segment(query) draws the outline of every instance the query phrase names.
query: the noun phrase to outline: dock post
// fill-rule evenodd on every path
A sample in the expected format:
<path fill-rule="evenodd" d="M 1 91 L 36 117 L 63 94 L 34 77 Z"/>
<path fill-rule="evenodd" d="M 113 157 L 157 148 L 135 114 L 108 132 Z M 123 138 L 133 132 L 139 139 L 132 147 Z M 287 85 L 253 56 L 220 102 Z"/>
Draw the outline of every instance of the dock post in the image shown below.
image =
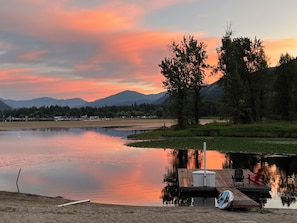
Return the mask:
<path fill-rule="evenodd" d="M 206 186 L 206 176 L 207 178 L 206 173 L 206 142 L 203 143 L 204 155 L 204 186 Z"/>
<path fill-rule="evenodd" d="M 19 189 L 18 182 L 21 171 L 21 167 L 18 172 L 17 179 L 16 180 L 16 184 L 18 192 L 19 193 L 20 192 Z"/>

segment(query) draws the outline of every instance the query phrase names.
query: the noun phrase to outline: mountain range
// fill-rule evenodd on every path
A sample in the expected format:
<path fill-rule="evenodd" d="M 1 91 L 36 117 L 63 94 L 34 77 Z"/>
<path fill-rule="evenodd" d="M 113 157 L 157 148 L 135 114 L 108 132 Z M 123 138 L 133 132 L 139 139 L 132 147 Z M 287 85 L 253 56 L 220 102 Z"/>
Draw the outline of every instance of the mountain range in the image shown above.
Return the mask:
<path fill-rule="evenodd" d="M 93 107 L 116 106 L 138 104 L 160 104 L 164 102 L 168 96 L 167 97 L 166 92 L 162 92 L 155 94 L 148 94 L 148 95 L 133 91 L 126 90 L 122 92 L 109 96 L 105 98 L 96 100 L 92 102 L 88 102 L 80 98 L 64 99 L 56 99 L 48 97 L 42 97 L 29 100 L 22 100 L 0 99 L 0 110 L 5 110 L 11 108 L 20 108 L 25 107 L 27 108 L 32 107 L 36 107 L 38 108 L 44 106 L 68 106 L 71 108 L 80 107 L 84 107 L 88 106 Z M 201 94 L 207 99 L 211 99 L 216 98 L 221 94 L 221 90 L 216 82 L 209 85 L 201 90 Z"/>
<path fill-rule="evenodd" d="M 22 100 L 0 99 L 0 110 L 4 110 L 10 108 L 21 108 L 23 107 L 28 108 L 33 106 L 38 108 L 44 106 L 69 106 L 70 108 L 90 106 L 91 107 L 115 106 L 125 105 L 140 104 L 146 103 L 149 104 L 157 104 L 159 99 L 165 96 L 166 92 L 162 92 L 157 94 L 151 94 L 147 95 L 139 93 L 135 91 L 129 91 L 127 90 L 105 98 L 96 100 L 92 102 L 88 102 L 80 98 L 64 99 L 58 99 L 47 97 L 42 97 L 29 100 Z"/>

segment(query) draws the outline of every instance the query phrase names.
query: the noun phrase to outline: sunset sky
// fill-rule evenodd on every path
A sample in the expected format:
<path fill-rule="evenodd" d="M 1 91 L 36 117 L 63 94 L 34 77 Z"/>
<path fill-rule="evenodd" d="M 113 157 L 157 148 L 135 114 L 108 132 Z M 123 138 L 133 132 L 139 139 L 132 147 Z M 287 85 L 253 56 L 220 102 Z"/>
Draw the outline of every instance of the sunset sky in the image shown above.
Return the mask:
<path fill-rule="evenodd" d="M 297 0 L 291 0 L 282 1 L 276 0 L 251 0 L 247 1 L 229 0 L 97 0 L 0 0 L 0 98 L 17 100 L 30 99 L 46 96 L 61 99 L 66 99 L 79 97 L 88 101 L 93 101 L 126 90 L 133 90 L 145 94 L 158 93 L 165 90 L 162 86 L 163 77 L 158 66 L 163 59 L 170 55 L 167 45 L 174 41 L 178 41 L 185 35 L 192 35 L 199 41 L 207 44 L 207 51 L 210 64 L 216 64 L 217 57 L 216 50 L 220 45 L 220 40 L 224 34 L 227 26 L 231 24 L 234 31 L 234 37 L 242 37 L 257 38 L 262 40 L 271 66 L 275 66 L 281 54 L 287 52 L 292 56 L 297 56 L 297 31 L 296 27 L 297 17 Z M 208 83 L 214 82 L 219 77 L 208 77 Z"/>

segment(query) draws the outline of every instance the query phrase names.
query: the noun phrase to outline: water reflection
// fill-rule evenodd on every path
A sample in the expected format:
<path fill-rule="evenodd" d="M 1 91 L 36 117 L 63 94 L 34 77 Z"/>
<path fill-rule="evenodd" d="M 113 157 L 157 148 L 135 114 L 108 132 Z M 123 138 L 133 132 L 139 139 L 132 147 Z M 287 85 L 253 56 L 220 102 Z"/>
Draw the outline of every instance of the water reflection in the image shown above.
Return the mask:
<path fill-rule="evenodd" d="M 271 188 L 271 195 L 273 199 L 268 201 L 265 207 L 273 207 L 274 203 L 274 200 L 280 201 L 284 207 L 293 208 L 297 208 L 296 204 L 297 187 L 296 189 L 297 182 L 296 178 L 297 164 L 297 155 L 288 155 L 266 154 L 241 154 L 235 153 L 229 155 L 231 160 L 235 160 L 234 165 L 239 168 L 246 167 L 256 172 L 261 166 L 265 168 L 265 175 L 266 181 L 270 184 Z"/>
<path fill-rule="evenodd" d="M 208 194 L 204 194 L 204 197 L 197 197 L 183 196 L 179 195 L 178 188 L 177 176 L 178 168 L 199 169 L 204 166 L 204 152 L 201 150 L 172 150 L 169 154 L 171 158 L 172 168 L 168 169 L 164 177 L 164 182 L 166 185 L 162 190 L 162 196 L 163 204 L 172 204 L 176 205 L 185 206 L 194 205 L 198 203 L 207 204 L 214 204 L 214 198 L 210 198 Z M 206 164 L 206 169 L 221 169 L 225 167 L 230 167 L 225 163 L 228 163 L 228 157 L 224 154 L 217 151 L 212 151 L 210 150 L 206 152 L 207 159 Z"/>
<path fill-rule="evenodd" d="M 207 162 L 206 169 L 212 169 L 235 168 L 249 169 L 256 173 L 260 168 L 264 168 L 264 179 L 271 187 L 271 199 L 267 199 L 267 197 L 252 196 L 257 202 L 262 203 L 265 207 L 274 208 L 279 207 L 292 208 L 296 209 L 297 183 L 296 175 L 297 165 L 297 155 L 254 154 L 232 153 L 223 154 L 216 151 L 207 151 Z M 183 205 L 212 204 L 213 200 L 209 201 L 207 197 L 213 195 L 206 195 L 198 198 L 192 197 L 182 197 L 178 195 L 177 180 L 177 169 L 180 168 L 197 169 L 203 167 L 204 160 L 202 151 L 188 150 L 173 150 L 171 155 L 172 159 L 172 169 L 168 170 L 164 178 L 164 183 L 167 185 L 163 188 L 162 193 L 163 203 L 168 204 Z"/>
<path fill-rule="evenodd" d="M 198 150 L 147 149 L 139 148 L 133 148 L 125 146 L 127 136 L 135 131 L 126 131 L 109 128 L 79 128 L 61 129 L 52 129 L 13 131 L 0 131 L 0 151 L 1 155 L 0 164 L 0 185 L 2 190 L 17 191 L 15 183 L 18 171 L 22 167 L 19 183 L 20 192 L 31 193 L 52 196 L 61 196 L 72 199 L 90 199 L 94 202 L 120 204 L 145 205 L 158 206 L 166 204 L 192 205 L 198 203 L 213 204 L 214 200 L 210 200 L 205 197 L 195 198 L 179 197 L 177 185 L 177 168 L 197 169 L 204 166 L 203 152 Z M 238 168 L 246 168 L 255 171 L 260 167 L 264 167 L 266 180 L 270 183 L 272 188 L 271 193 L 272 199 L 268 199 L 265 207 L 281 208 L 286 207 L 297 209 L 296 200 L 296 180 L 297 156 L 268 155 L 232 153 L 223 154 L 217 151 L 207 150 L 207 169 Z"/>
<path fill-rule="evenodd" d="M 145 149 L 131 148 L 124 145 L 126 141 L 126 137 L 132 131 L 117 131 L 110 129 L 45 129 L 41 130 L 17 131 L 0 132 L 1 151 L 0 168 L 0 185 L 2 190 L 13 191 L 17 190 L 15 183 L 19 168 L 22 168 L 19 183 L 20 192 L 39 194 L 51 196 L 61 196 L 72 199 L 84 199 L 89 198 L 94 202 L 124 204 L 143 205 L 161 205 L 160 198 L 160 191 L 162 187 L 162 173 L 167 165 L 167 151 L 156 149 L 149 150 Z"/>

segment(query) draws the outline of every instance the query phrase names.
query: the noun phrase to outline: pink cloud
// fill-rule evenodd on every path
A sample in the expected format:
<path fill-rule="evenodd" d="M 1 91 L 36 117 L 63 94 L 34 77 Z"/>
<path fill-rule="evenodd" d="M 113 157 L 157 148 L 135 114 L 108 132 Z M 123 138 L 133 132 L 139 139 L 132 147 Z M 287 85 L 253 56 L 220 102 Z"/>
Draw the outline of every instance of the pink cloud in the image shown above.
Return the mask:
<path fill-rule="evenodd" d="M 110 60 L 107 58 L 115 58 L 115 63 L 119 57 L 131 65 L 121 68 L 123 75 L 130 70 L 129 66 L 133 66 L 133 75 L 129 74 L 120 76 L 107 76 L 101 78 L 99 74 L 96 78 L 87 78 L 69 79 L 61 77 L 49 77 L 45 74 L 41 75 L 35 70 L 29 67 L 2 69 L 0 72 L 0 78 L 2 85 L 12 85 L 16 88 L 28 89 L 26 91 L 36 91 L 41 96 L 47 96 L 64 95 L 65 98 L 76 97 L 81 97 L 87 100 L 91 101 L 96 99 L 105 97 L 118 92 L 129 89 L 138 91 L 144 93 L 156 93 L 165 90 L 162 86 L 163 77 L 160 73 L 158 65 L 164 57 L 168 56 L 169 52 L 166 45 L 172 41 L 172 34 L 157 33 L 142 33 L 136 34 L 130 38 L 127 34 L 121 40 L 116 39 L 112 39 L 111 43 L 116 43 L 113 48 L 103 54 L 98 54 L 85 63 L 77 64 L 76 68 L 87 71 L 90 70 L 100 70 L 99 62 L 107 56 L 105 60 Z M 276 58 L 278 61 L 280 54 L 285 52 L 284 47 L 291 53 L 290 49 L 294 49 L 295 39 L 290 39 L 286 41 L 263 41 L 266 48 L 266 52 L 269 56 L 272 52 L 276 52 Z M 219 38 L 201 40 L 208 45 L 207 49 L 215 49 L 219 42 Z M 27 59 L 34 59 L 45 52 L 36 51 L 21 57 Z M 213 50 L 207 53 L 212 64 L 216 64 L 217 56 Z M 218 76 L 206 78 L 210 83 L 218 79 Z M 180 33 L 175 35 L 182 36 Z"/>
<path fill-rule="evenodd" d="M 28 95 L 32 95 L 31 98 L 41 97 L 46 96 L 60 98 L 63 94 L 63 98 L 67 98 L 80 97 L 86 100 L 90 101 L 109 96 L 110 95 L 128 89 L 126 85 L 122 85 L 110 87 L 116 83 L 107 84 L 103 78 L 103 80 L 93 79 L 70 79 L 59 77 L 52 77 L 44 75 L 36 74 L 34 69 L 26 67 L 22 68 L 0 69 L 0 80 L 1 84 L 0 95 L 10 94 L 11 95 L 15 95 L 18 97 L 23 97 L 24 92 Z"/>
<path fill-rule="evenodd" d="M 41 60 L 41 57 L 48 52 L 44 50 L 38 50 L 40 51 L 35 51 L 26 53 L 19 56 L 22 59 L 26 61 L 34 61 Z"/>
<path fill-rule="evenodd" d="M 14 68 L 0 69 L 0 79 L 1 85 L 9 85 L 15 83 L 19 81 L 19 77 L 20 77 L 24 78 L 20 81 L 22 82 L 22 81 L 30 79 L 29 77 L 24 77 L 23 74 L 28 72 L 32 69 L 31 68 L 25 67 L 22 67 L 18 68 Z"/>
<path fill-rule="evenodd" d="M 17 66 L 13 68 L 0 70 L 1 85 L 11 86 L 22 95 L 21 90 L 24 89 L 32 95 L 35 93 L 42 96 L 51 96 L 67 98 L 74 97 L 80 97 L 90 101 L 129 89 L 138 91 L 142 93 L 157 93 L 165 90 L 162 86 L 163 77 L 158 66 L 164 58 L 171 55 L 167 46 L 173 41 L 179 41 L 185 33 L 179 32 L 171 32 L 148 30 L 138 26 L 143 16 L 152 10 L 158 9 L 172 4 L 185 3 L 181 0 L 149 1 L 130 1 L 126 3 L 122 1 L 107 1 L 92 7 L 81 7 L 70 5 L 71 1 L 67 0 L 16 0 L 5 3 L 5 7 L 0 8 L 0 20 L 5 22 L 0 23 L 0 29 L 20 34 L 20 38 L 34 37 L 33 44 L 35 39 L 40 40 L 40 44 L 44 44 L 42 48 L 26 48 L 22 45 L 14 45 L 4 42 L 0 43 L 0 47 L 9 53 L 9 58 L 21 59 L 22 65 L 7 62 L 9 66 Z M 287 52 L 295 56 L 297 55 L 297 38 L 281 40 L 264 40 L 265 49 L 272 65 L 276 64 L 281 54 Z M 195 38 L 206 43 L 209 63 L 216 66 L 217 60 L 216 48 L 220 45 L 220 37 L 207 38 L 206 33 L 194 33 Z M 217 80 L 220 76 L 211 76 L 206 78 L 207 83 L 211 83 Z M 71 50 L 78 45 L 84 52 Z M 8 88 L 1 88 L 0 92 L 12 90 Z M 34 62 L 34 67 L 30 64 L 26 66 L 26 62 Z M 19 51 L 24 53 L 18 55 Z"/>

